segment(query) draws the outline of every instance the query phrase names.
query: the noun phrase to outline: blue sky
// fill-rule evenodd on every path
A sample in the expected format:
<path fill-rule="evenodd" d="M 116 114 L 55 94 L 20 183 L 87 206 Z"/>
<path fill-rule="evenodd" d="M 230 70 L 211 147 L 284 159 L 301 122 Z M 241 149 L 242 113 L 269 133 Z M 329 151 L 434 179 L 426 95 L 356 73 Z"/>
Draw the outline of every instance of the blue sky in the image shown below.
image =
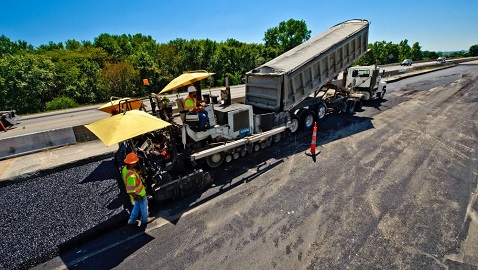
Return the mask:
<path fill-rule="evenodd" d="M 477 28 L 478 0 L 408 0 L 392 1 L 308 0 L 239 0 L 233 1 L 223 0 L 52 0 L 1 0 L 0 19 L 0 35 L 5 35 L 13 41 L 23 40 L 35 46 L 52 42 L 63 42 L 69 39 L 93 41 L 100 33 L 117 34 L 140 34 L 149 35 L 160 44 L 177 38 L 190 39 L 211 39 L 219 42 L 231 38 L 248 43 L 261 43 L 267 29 L 278 26 L 280 22 L 290 19 L 304 20 L 314 36 L 338 23 L 351 19 L 366 19 L 370 21 L 369 43 L 384 40 L 388 42 L 398 43 L 404 39 L 408 39 L 410 45 L 418 41 L 424 50 L 443 51 L 468 50 L 471 45 L 478 44 L 478 32 Z"/>

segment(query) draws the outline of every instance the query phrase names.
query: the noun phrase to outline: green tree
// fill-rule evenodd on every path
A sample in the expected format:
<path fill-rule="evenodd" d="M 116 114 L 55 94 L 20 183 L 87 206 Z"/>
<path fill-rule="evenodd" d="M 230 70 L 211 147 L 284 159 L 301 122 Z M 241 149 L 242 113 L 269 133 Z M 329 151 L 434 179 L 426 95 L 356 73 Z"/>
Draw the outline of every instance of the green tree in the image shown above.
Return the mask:
<path fill-rule="evenodd" d="M 152 77 L 154 73 L 155 63 L 154 58 L 147 53 L 147 51 L 146 51 L 142 49 L 136 51 L 131 55 L 130 56 L 129 55 L 128 62 L 132 64 L 135 69 L 139 70 L 141 79 L 142 78 L 148 78 Z"/>
<path fill-rule="evenodd" d="M 73 108 L 78 107 L 78 105 L 72 98 L 66 97 L 56 97 L 58 98 L 54 98 L 52 101 L 46 102 L 46 109 L 47 111 L 58 110 L 62 109 Z"/>
<path fill-rule="evenodd" d="M 102 100 L 108 99 L 112 96 L 125 97 L 137 97 L 138 89 L 137 82 L 139 78 L 139 71 L 134 69 L 134 68 L 131 64 L 124 62 L 117 63 L 107 63 L 101 72 L 100 83 L 99 99 Z"/>
<path fill-rule="evenodd" d="M 429 52 L 426 56 L 425 54 L 424 52 L 424 57 L 430 59 L 434 60 L 438 58 L 438 54 L 434 51 Z"/>
<path fill-rule="evenodd" d="M 448 55 L 449 58 L 457 58 L 468 57 L 469 55 L 470 54 L 466 51 L 462 50 L 463 51 L 455 51 L 449 54 Z"/>
<path fill-rule="evenodd" d="M 399 44 L 395 44 L 391 42 L 387 42 L 389 43 L 386 43 L 385 48 L 387 56 L 387 60 L 383 62 L 379 63 L 381 64 L 390 63 L 394 63 L 399 61 L 400 49 L 400 48 Z"/>
<path fill-rule="evenodd" d="M 7 55 L 0 59 L 0 103 L 4 108 L 15 109 L 20 114 L 39 112 L 45 110 L 45 103 L 51 99 L 53 90 L 55 86 L 54 81 L 55 76 L 54 69 L 54 65 L 49 58 L 43 56 L 30 54 L 22 54 L 18 55 Z"/>
<path fill-rule="evenodd" d="M 180 61 L 180 57 L 178 53 L 179 46 L 172 41 L 166 44 L 160 44 L 158 47 L 158 55 L 156 61 L 158 65 L 159 69 L 156 75 L 156 82 L 161 88 L 165 86 L 173 79 L 174 79 L 173 74 L 177 75 L 182 73 L 182 68 L 180 68 L 178 64 Z"/>
<path fill-rule="evenodd" d="M 29 44 L 25 41 L 20 40 L 16 42 L 12 42 L 9 38 L 1 34 L 0 39 L 0 56 L 2 56 L 6 54 L 17 54 L 23 51 L 28 52 L 33 52 L 34 50 L 33 46 Z"/>
<path fill-rule="evenodd" d="M 80 104 L 87 104 L 96 103 L 98 100 L 98 90 L 100 79 L 101 71 L 99 66 L 96 62 L 85 59 L 79 63 L 79 67 L 80 73 L 77 81 L 76 88 L 73 98 Z"/>
<path fill-rule="evenodd" d="M 2 56 L 6 54 L 12 54 L 16 52 L 16 44 L 13 42 L 7 37 L 3 35 L 1 35 L 0 38 L 0 56 Z"/>
<path fill-rule="evenodd" d="M 240 51 L 237 47 L 230 46 L 226 43 L 223 43 L 218 46 L 218 50 L 216 52 L 213 63 L 213 69 L 216 73 L 215 77 L 221 80 L 227 75 L 231 84 L 236 84 L 235 82 L 240 80 L 237 75 L 241 70 L 239 56 Z"/>
<path fill-rule="evenodd" d="M 51 41 L 46 45 L 44 44 L 39 46 L 37 50 L 38 52 L 42 53 L 47 51 L 60 50 L 64 49 L 64 46 L 62 42 L 56 43 L 55 43 Z"/>
<path fill-rule="evenodd" d="M 311 30 L 308 30 L 306 24 L 303 20 L 299 20 L 289 19 L 288 21 L 284 21 L 280 22 L 278 27 L 274 27 L 269 29 L 265 32 L 263 40 L 266 47 L 271 47 L 278 48 L 280 53 L 279 54 L 283 53 L 308 40 L 311 35 Z"/>
<path fill-rule="evenodd" d="M 384 64 L 398 62 L 399 53 L 399 49 L 397 44 L 394 44 L 390 42 L 383 41 L 379 42 L 377 41 L 377 42 L 373 43 L 371 47 L 371 57 L 372 63 L 370 64 Z"/>
<path fill-rule="evenodd" d="M 74 40 L 67 40 L 65 44 L 65 48 L 68 50 L 77 50 L 81 47 L 81 43 L 73 39 Z"/>
<path fill-rule="evenodd" d="M 469 49 L 469 55 L 472 56 L 478 56 L 478 44 L 474 45 L 472 45 Z"/>
<path fill-rule="evenodd" d="M 405 59 L 412 58 L 411 55 L 412 48 L 408 44 L 408 40 L 406 39 L 401 41 L 400 42 L 398 45 L 399 53 L 398 57 L 398 61 L 401 61 Z M 395 60 L 394 62 L 396 62 Z"/>
<path fill-rule="evenodd" d="M 117 61 L 119 62 L 123 57 L 123 51 L 117 41 L 116 36 L 104 33 L 105 34 L 100 34 L 99 36 L 94 39 L 94 46 L 97 48 L 102 48 L 110 56 L 112 60 Z"/>
<path fill-rule="evenodd" d="M 412 60 L 416 61 L 424 59 L 423 58 L 423 52 L 421 51 L 421 47 L 418 42 L 415 42 L 412 46 L 410 54 Z"/>
<path fill-rule="evenodd" d="M 128 37 L 132 46 L 133 52 L 139 49 L 140 48 L 144 51 L 148 53 L 150 56 L 155 57 L 157 56 L 159 51 L 158 50 L 159 45 L 156 42 L 151 36 L 145 36 L 141 34 L 136 34 L 134 35 L 128 35 Z"/>

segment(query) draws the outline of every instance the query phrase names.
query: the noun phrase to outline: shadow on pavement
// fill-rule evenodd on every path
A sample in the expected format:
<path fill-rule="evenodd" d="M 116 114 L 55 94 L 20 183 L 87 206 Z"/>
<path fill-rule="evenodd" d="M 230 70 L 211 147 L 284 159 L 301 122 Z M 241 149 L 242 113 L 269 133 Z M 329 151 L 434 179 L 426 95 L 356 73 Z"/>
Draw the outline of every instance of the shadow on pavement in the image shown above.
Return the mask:
<path fill-rule="evenodd" d="M 299 131 L 295 134 L 288 134 L 279 142 L 257 152 L 249 154 L 219 168 L 209 171 L 214 180 L 212 185 L 189 196 L 179 200 L 162 203 L 150 201 L 149 206 L 151 216 L 160 217 L 175 225 L 185 213 L 226 193 L 243 184 L 253 181 L 263 174 L 282 164 L 284 159 L 298 153 L 305 153 L 310 147 L 312 131 Z M 140 229 L 125 225 L 129 216 L 126 210 L 129 206 L 129 202 L 117 169 L 112 160 L 103 162 L 89 175 L 80 184 L 103 181 L 95 175 L 116 175 L 117 183 L 121 195 L 104 207 L 111 209 L 121 208 L 125 210 L 59 246 L 62 261 L 71 262 L 68 268 L 73 269 L 89 269 L 93 266 L 99 266 L 94 257 L 81 257 L 80 253 L 92 254 L 85 250 L 78 249 L 79 247 L 83 249 L 103 241 L 103 245 L 114 243 L 125 248 L 96 247 L 104 253 L 121 250 L 121 254 L 111 254 L 111 260 L 99 262 L 101 266 L 100 269 L 107 269 L 117 266 L 128 256 L 152 240 L 150 236 Z M 358 117 L 354 115 L 339 114 L 331 114 L 326 121 L 319 123 L 319 132 L 317 138 L 317 146 L 324 144 L 373 128 L 372 119 L 367 117 Z M 134 239 L 131 241 L 118 241 L 118 239 Z M 91 242 L 92 238 L 99 240 Z"/>

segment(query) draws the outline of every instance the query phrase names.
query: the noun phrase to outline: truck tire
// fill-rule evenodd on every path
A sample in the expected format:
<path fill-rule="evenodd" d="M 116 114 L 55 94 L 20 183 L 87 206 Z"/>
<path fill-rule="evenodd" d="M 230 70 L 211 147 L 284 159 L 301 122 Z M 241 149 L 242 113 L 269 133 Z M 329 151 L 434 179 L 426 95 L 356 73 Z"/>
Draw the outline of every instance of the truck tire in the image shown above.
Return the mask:
<path fill-rule="evenodd" d="M 280 133 L 273 135 L 272 139 L 274 143 L 277 143 L 281 140 L 282 134 Z"/>
<path fill-rule="evenodd" d="M 355 111 L 356 102 L 355 99 L 348 99 L 346 103 L 347 109 L 346 107 L 346 112 L 349 114 L 353 114 Z"/>
<path fill-rule="evenodd" d="M 291 124 L 289 128 L 290 132 L 292 133 L 296 133 L 300 128 L 300 119 L 297 115 L 293 114 L 291 114 Z"/>
<path fill-rule="evenodd" d="M 206 163 L 208 166 L 209 167 L 213 169 L 219 167 L 224 162 L 225 158 L 225 153 L 223 152 L 219 152 L 206 157 Z"/>
<path fill-rule="evenodd" d="M 315 119 L 315 115 L 313 111 L 308 109 L 306 110 L 304 110 L 301 115 L 302 125 L 305 130 L 311 130 L 314 125 Z"/>
<path fill-rule="evenodd" d="M 316 118 L 317 122 L 322 122 L 326 119 L 327 113 L 327 105 L 323 102 L 321 102 L 316 105 Z"/>

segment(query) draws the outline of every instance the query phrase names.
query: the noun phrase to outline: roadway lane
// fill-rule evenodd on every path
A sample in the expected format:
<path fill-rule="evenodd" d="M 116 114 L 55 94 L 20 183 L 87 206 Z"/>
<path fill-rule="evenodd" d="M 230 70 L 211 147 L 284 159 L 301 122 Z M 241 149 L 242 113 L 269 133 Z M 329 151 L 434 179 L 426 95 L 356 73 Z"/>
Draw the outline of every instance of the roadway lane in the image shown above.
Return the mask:
<path fill-rule="evenodd" d="M 310 145 L 310 133 L 306 132 L 294 135 L 274 146 L 213 171 L 216 186 L 206 191 L 168 205 L 155 206 L 154 213 L 160 218 L 149 226 L 145 232 L 123 227 L 39 266 L 35 269 L 49 269 L 66 266 L 71 269 L 143 268 L 148 269 L 429 269 L 475 269 L 478 265 L 476 207 L 478 155 L 478 136 L 477 131 L 478 71 L 476 63 L 459 66 L 391 84 L 385 102 L 369 102 L 364 110 L 353 115 L 333 114 L 319 128 L 318 140 L 321 152 L 315 164 L 304 153 Z M 86 167 L 88 182 L 100 183 L 109 178 L 97 164 L 91 164 Z M 75 207 L 68 199 L 60 200 L 60 208 Z M 85 197 L 93 201 L 98 199 L 99 194 L 85 192 Z M 102 190 L 117 193 L 116 184 L 110 183 L 110 187 Z M 83 218 L 72 220 L 81 224 L 88 220 Z M 80 177 L 77 182 L 86 182 Z M 14 190 L 19 193 L 27 190 Z"/>

